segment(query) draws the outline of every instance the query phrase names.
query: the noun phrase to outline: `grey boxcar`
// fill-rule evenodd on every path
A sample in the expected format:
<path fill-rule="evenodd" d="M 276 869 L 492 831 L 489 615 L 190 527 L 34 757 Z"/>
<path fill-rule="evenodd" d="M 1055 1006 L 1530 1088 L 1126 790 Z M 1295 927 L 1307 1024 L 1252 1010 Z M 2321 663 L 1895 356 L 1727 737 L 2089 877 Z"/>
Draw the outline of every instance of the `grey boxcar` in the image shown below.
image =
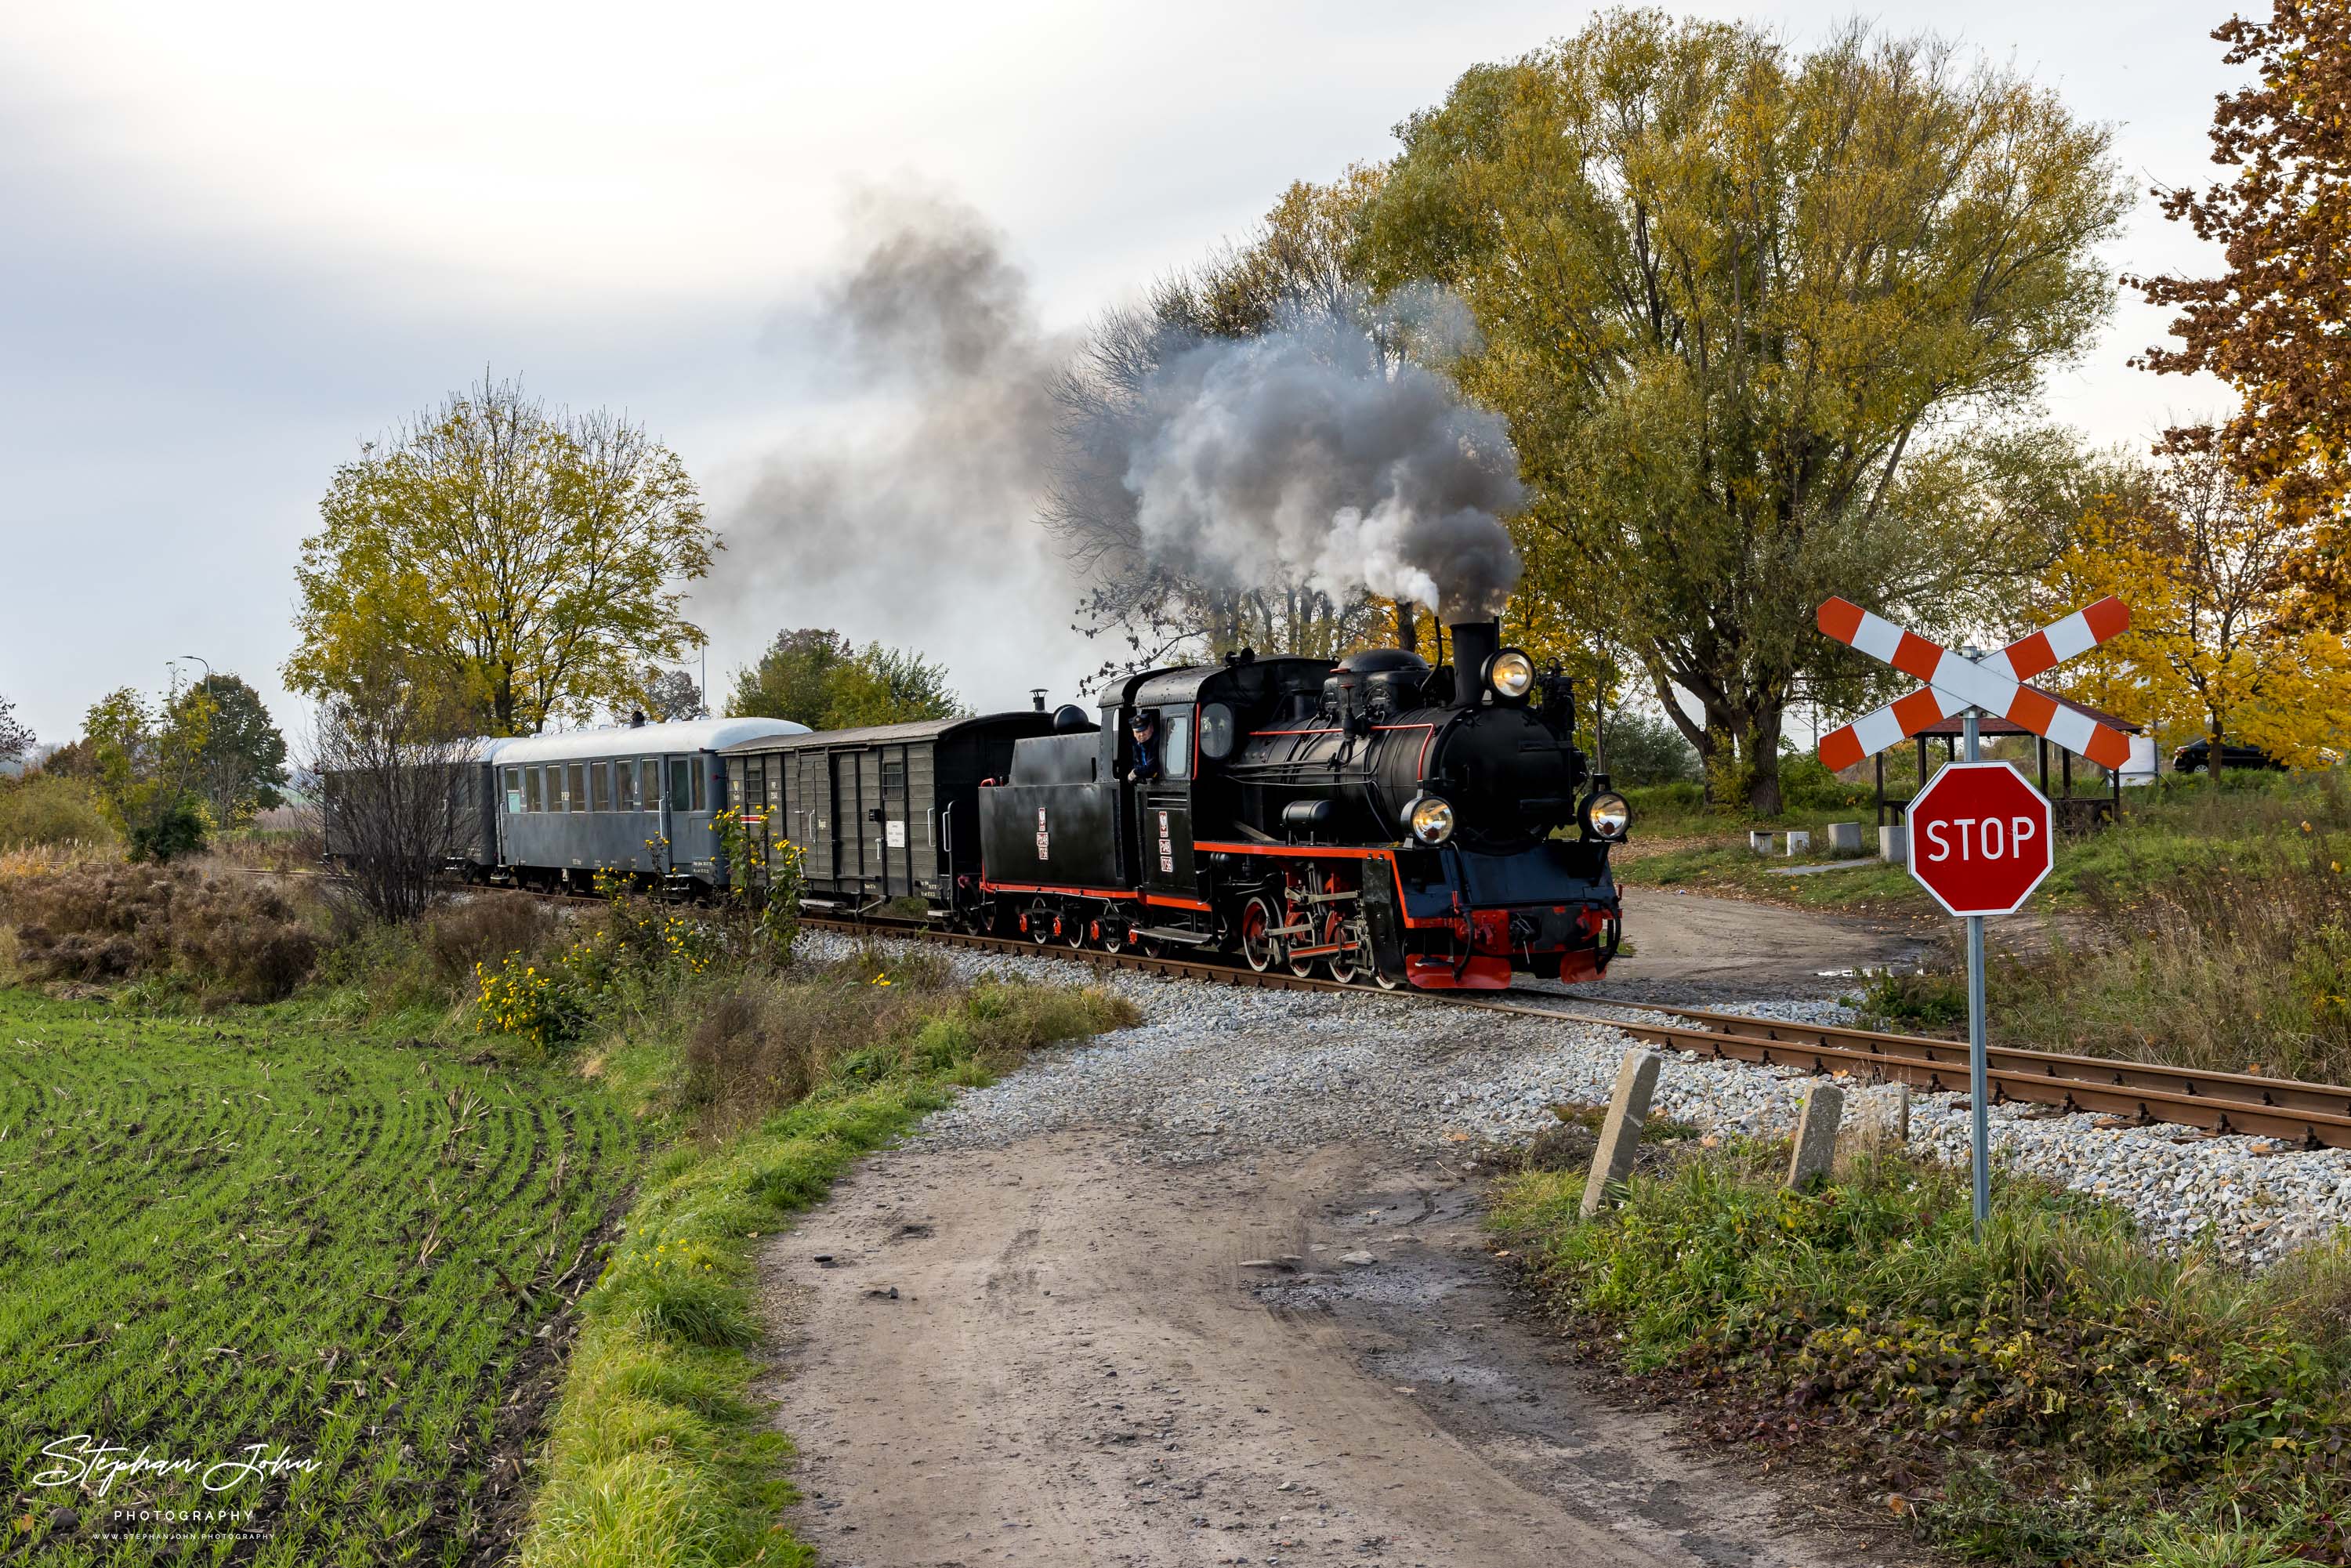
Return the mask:
<path fill-rule="evenodd" d="M 802 902 L 812 910 L 872 909 L 902 898 L 921 898 L 929 913 L 945 919 L 977 899 L 983 859 L 973 804 L 981 780 L 1005 777 L 1018 738 L 1051 733 L 1052 716 L 1039 710 L 740 741 L 725 748 L 731 799 L 740 802 L 751 831 L 762 835 L 771 857 L 787 840 L 803 851 L 806 884 Z"/>

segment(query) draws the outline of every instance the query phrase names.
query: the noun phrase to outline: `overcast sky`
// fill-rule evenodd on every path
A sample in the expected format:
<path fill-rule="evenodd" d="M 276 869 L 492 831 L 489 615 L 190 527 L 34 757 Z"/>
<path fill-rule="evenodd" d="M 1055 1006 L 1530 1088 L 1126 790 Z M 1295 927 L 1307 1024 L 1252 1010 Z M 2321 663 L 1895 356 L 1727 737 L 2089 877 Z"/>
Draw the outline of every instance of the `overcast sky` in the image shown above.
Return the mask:
<path fill-rule="evenodd" d="M 0 9 L 0 687 L 47 741 L 69 738 L 93 699 L 121 684 L 160 690 L 174 654 L 244 674 L 298 729 L 277 674 L 291 647 L 292 566 L 330 471 L 366 440 L 491 367 L 561 404 L 623 408 L 681 451 L 739 554 L 764 537 L 747 514 L 763 476 L 834 428 L 827 362 L 806 340 L 816 296 L 841 259 L 846 199 L 859 187 L 915 183 L 961 197 L 998 226 L 1048 327 L 1067 329 L 1255 221 L 1286 183 L 1391 153 L 1393 125 L 1477 62 L 1510 57 L 1581 26 L 1587 8 L 1527 5 L 1199 3 L 1177 6 L 414 4 L 401 7 L 76 3 Z M 848 570 L 702 602 L 714 687 L 780 627 L 812 623 L 924 648 L 981 707 L 1018 705 L 1040 683 L 1065 695 L 1096 656 L 1076 639 L 1045 540 L 1021 533 L 943 557 L 935 539 L 832 538 Z M 2205 180 L 2211 98 L 2233 83 L 2208 34 L 2226 12 L 2203 5 L 2066 7 L 2040 2 L 1886 7 L 1881 26 L 1953 36 L 2056 87 L 2078 113 L 2113 125 L 2123 164 L 2141 182 Z M 2217 405 L 2216 391 L 2128 371 L 2125 359 L 2163 332 L 2161 315 L 2126 299 L 2092 361 L 2052 387 L 2052 412 L 2103 440 L 2143 440 L 2171 413 Z M 2119 272 L 2210 265 L 2148 202 L 2109 256 Z M 1853 13 L 1846 5 L 1683 6 L 1767 20 L 1801 44 Z"/>

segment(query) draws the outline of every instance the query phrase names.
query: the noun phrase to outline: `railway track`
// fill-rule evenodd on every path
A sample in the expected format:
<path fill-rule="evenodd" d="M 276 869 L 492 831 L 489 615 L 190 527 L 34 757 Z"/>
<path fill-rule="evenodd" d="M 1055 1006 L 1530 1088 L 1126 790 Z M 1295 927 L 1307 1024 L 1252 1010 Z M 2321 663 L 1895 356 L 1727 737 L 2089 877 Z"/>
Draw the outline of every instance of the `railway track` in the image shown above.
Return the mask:
<path fill-rule="evenodd" d="M 2308 1148 L 2351 1147 L 2351 1087 L 1994 1046 L 1987 1055 L 1992 1099 L 2112 1116 L 2144 1124 L 2173 1124 L 2207 1133 L 2263 1136 Z M 1449 1005 L 1520 1016 L 1606 1023 L 1646 1043 L 1718 1059 L 1768 1064 L 1962 1094 L 1969 1090 L 1968 1050 L 1964 1042 L 1660 1005 L 1604 1004 L 1660 1018 L 1659 1023 L 1593 1010 L 1552 993 L 1518 990 L 1495 993 L 1412 993 Z M 939 929 L 919 920 L 870 917 L 855 919 L 803 916 L 802 925 L 855 935 L 888 935 L 985 950 L 1056 956 L 1108 967 L 1238 986 L 1364 993 L 1367 986 L 1190 958 L 1154 957 Z"/>
<path fill-rule="evenodd" d="M 2210 1134 L 2262 1136 L 2304 1148 L 2351 1147 L 2351 1087 L 1995 1046 L 1987 1054 L 1992 1099 L 2119 1118 L 2142 1124 L 2171 1124 Z M 1653 1004 L 1584 1003 L 1547 991 L 1514 990 L 1498 993 L 1414 992 L 1414 996 L 1448 1005 L 1513 1015 L 1605 1023 L 1646 1043 L 1698 1055 L 1963 1094 L 1970 1089 L 1965 1042 Z M 871 915 L 852 919 L 803 915 L 803 926 L 856 935 L 881 935 L 1001 952 L 1052 956 L 1108 967 L 1237 986 L 1378 994 L 1366 986 L 1275 970 L 1256 972 L 1240 964 L 1100 950 L 941 929 L 919 919 Z M 580 904 L 600 902 L 586 895 L 533 893 L 528 895 Z M 1665 1020 L 1619 1016 L 1628 1009 Z"/>

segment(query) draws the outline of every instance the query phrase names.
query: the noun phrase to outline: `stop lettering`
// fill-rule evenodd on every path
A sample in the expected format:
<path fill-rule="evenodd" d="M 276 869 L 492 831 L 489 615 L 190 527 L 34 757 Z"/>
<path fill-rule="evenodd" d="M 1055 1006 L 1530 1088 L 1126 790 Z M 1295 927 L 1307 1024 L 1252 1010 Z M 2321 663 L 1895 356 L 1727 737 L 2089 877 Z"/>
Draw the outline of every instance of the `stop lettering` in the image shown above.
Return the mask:
<path fill-rule="evenodd" d="M 2006 762 L 1950 763 L 1939 770 L 1913 801 L 1907 814 L 1909 866 L 1913 875 L 1954 915 L 1994 915 L 2013 913 L 2050 871 L 2053 862 L 2053 811 L 2049 800 Z"/>

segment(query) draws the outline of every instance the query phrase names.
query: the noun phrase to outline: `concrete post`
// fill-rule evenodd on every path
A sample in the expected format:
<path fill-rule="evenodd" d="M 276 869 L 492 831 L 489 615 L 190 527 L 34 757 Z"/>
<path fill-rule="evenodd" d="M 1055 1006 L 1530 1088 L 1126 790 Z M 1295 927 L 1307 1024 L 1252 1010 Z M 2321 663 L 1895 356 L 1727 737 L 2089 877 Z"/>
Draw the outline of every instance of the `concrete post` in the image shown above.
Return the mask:
<path fill-rule="evenodd" d="M 1879 827 L 1880 859 L 1891 862 L 1900 863 L 1907 861 L 1907 824 L 1892 824 Z"/>
<path fill-rule="evenodd" d="M 1627 1052 L 1620 1066 L 1607 1114 L 1603 1124 L 1580 1209 L 1581 1217 L 1589 1220 L 1605 1205 L 1610 1186 L 1621 1182 L 1629 1175 L 1661 1065 L 1661 1059 L 1655 1051 L 1637 1048 Z"/>
<path fill-rule="evenodd" d="M 1802 1191 L 1814 1180 L 1829 1175 L 1836 1152 L 1836 1135 L 1844 1102 L 1844 1090 L 1833 1083 L 1818 1083 L 1807 1092 L 1800 1118 L 1785 1186 L 1788 1189 Z"/>
<path fill-rule="evenodd" d="M 1769 831 L 1750 831 L 1750 852 L 1760 855 L 1767 855 L 1771 852 L 1774 834 Z"/>
<path fill-rule="evenodd" d="M 1828 824 L 1829 845 L 1833 851 L 1840 852 L 1859 852 L 1863 847 L 1862 826 L 1859 822 L 1839 822 Z"/>
<path fill-rule="evenodd" d="M 1800 853 L 1809 853 L 1811 847 L 1811 834 L 1809 831 L 1792 831 L 1784 832 L 1785 855 L 1792 857 Z"/>

